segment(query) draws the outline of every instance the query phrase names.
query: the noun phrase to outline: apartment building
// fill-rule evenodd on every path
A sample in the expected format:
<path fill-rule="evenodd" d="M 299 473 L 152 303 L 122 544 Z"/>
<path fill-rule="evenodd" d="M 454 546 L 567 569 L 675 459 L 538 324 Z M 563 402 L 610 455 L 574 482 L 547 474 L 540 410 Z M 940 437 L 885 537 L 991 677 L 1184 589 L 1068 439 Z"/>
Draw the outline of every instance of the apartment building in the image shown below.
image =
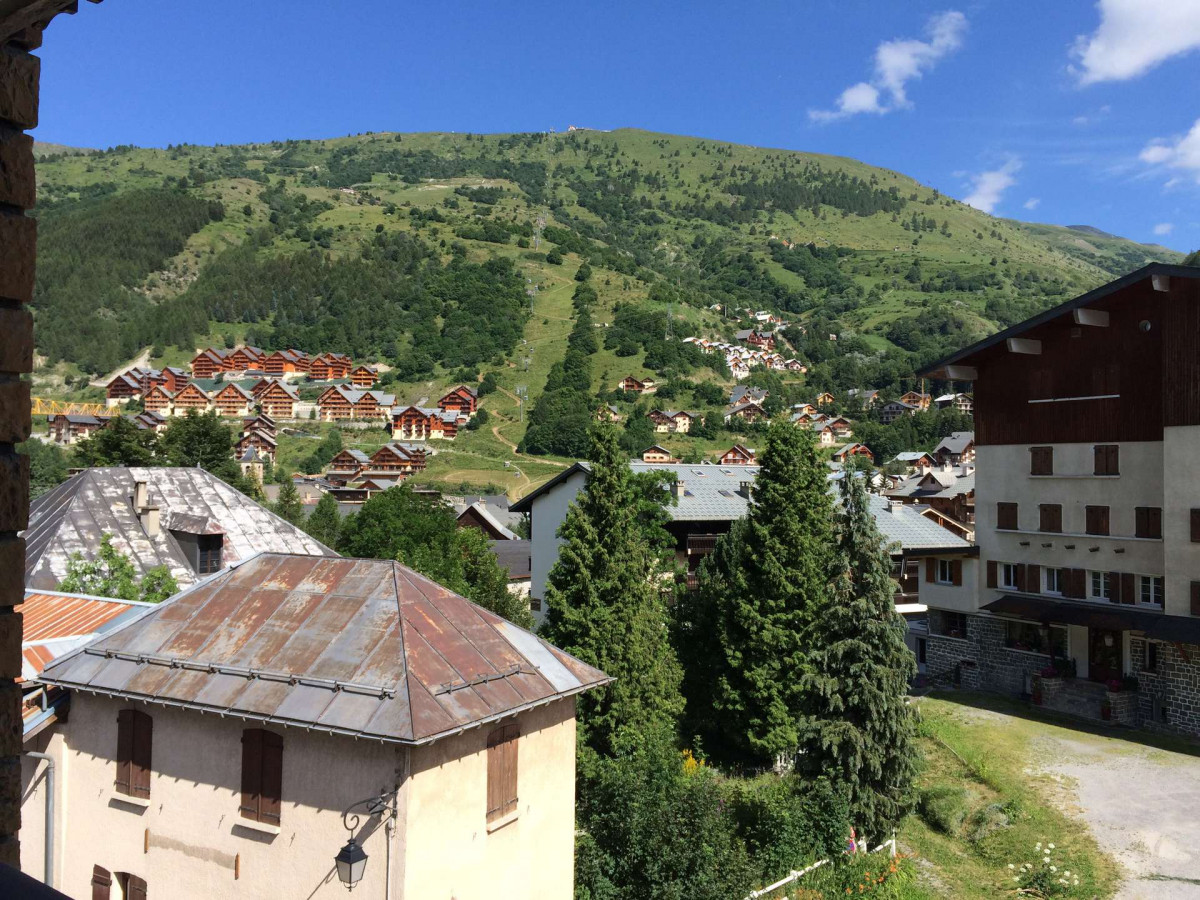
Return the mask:
<path fill-rule="evenodd" d="M 1200 481 L 1195 476 L 1200 460 L 1200 268 L 1153 264 L 969 347 L 931 366 L 929 377 L 973 382 L 977 559 L 965 553 L 929 559 L 919 594 L 929 609 L 928 669 L 967 686 L 1033 695 L 1065 689 L 1075 702 L 1074 712 L 1200 734 Z M 1061 676 L 1041 682 L 1041 673 L 1056 667 Z"/>

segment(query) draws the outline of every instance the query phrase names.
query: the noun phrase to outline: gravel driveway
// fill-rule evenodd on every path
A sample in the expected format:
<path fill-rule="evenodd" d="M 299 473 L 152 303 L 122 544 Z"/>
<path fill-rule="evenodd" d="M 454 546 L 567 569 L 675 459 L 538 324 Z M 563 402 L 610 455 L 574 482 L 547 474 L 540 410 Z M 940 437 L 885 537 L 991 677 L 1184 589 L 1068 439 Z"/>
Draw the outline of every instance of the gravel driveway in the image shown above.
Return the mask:
<path fill-rule="evenodd" d="M 1161 750 L 1130 741 L 1081 733 L 1067 736 L 1042 736 L 1036 746 L 1039 768 L 1059 781 L 1063 789 L 1062 801 L 1069 812 L 1086 822 L 1101 846 L 1122 864 L 1127 876 L 1116 900 L 1197 900 L 1200 896 L 1200 756 Z"/>

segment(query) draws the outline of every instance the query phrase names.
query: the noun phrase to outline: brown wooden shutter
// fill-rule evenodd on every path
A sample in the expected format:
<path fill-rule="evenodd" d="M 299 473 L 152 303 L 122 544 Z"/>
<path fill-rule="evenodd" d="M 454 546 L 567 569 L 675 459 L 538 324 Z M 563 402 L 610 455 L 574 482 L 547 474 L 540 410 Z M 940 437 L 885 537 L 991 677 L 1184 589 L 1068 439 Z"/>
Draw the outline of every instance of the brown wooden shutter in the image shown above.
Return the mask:
<path fill-rule="evenodd" d="M 996 588 L 998 585 L 998 563 L 993 560 L 988 560 L 986 566 L 986 579 L 988 588 Z"/>
<path fill-rule="evenodd" d="M 97 865 L 94 865 L 91 882 L 92 890 L 92 900 L 110 900 L 112 879 L 109 871 Z"/>
<path fill-rule="evenodd" d="M 1086 520 L 1086 533 L 1096 535 L 1108 535 L 1110 527 L 1109 518 L 1109 506 L 1087 506 L 1085 510 Z"/>
<path fill-rule="evenodd" d="M 1026 590 L 1026 582 L 1027 566 L 1024 564 L 1018 564 L 1016 567 L 1016 590 L 1023 592 Z"/>
<path fill-rule="evenodd" d="M 487 821 L 491 822 L 504 817 L 516 811 L 518 806 L 518 746 L 520 733 L 519 726 L 514 724 L 495 729 L 489 734 L 487 744 Z"/>
<path fill-rule="evenodd" d="M 952 572 L 952 583 L 956 586 L 961 586 L 963 582 L 963 562 L 959 559 L 954 559 L 951 566 Z"/>
<path fill-rule="evenodd" d="M 1154 539 L 1162 539 L 1162 509 L 1157 507 L 1146 508 L 1146 537 Z"/>
<path fill-rule="evenodd" d="M 260 802 L 262 783 L 262 739 L 263 731 L 259 729 L 244 729 L 242 737 L 242 756 L 241 803 L 239 811 L 242 817 L 256 821 L 260 820 Z"/>
<path fill-rule="evenodd" d="M 130 794 L 146 800 L 150 797 L 150 781 L 152 762 L 152 716 L 138 711 L 132 711 L 133 733 L 130 773 Z"/>
<path fill-rule="evenodd" d="M 1200 543 L 1200 509 L 1192 509 L 1190 512 L 1190 541 L 1194 543 Z"/>
<path fill-rule="evenodd" d="M 1194 616 L 1200 616 L 1200 582 L 1194 581 L 1190 583 L 1190 614 Z"/>
<path fill-rule="evenodd" d="M 1146 537 L 1147 525 L 1147 508 L 1143 507 L 1135 507 L 1135 537 Z"/>
<path fill-rule="evenodd" d="M 147 900 L 147 886 L 145 881 L 136 875 L 128 874 L 126 878 L 125 900 Z"/>
<path fill-rule="evenodd" d="M 1134 577 L 1133 573 L 1121 573 L 1121 603 L 1126 604 L 1132 604 L 1136 602 L 1136 593 Z"/>
<path fill-rule="evenodd" d="M 936 581 L 936 560 L 932 557 L 927 557 L 925 563 L 925 581 L 931 583 Z"/>
<path fill-rule="evenodd" d="M 1121 577 L 1121 573 L 1117 572 L 1109 572 L 1109 578 L 1110 602 L 1114 603 L 1118 603 L 1122 602 L 1121 593 L 1122 586 Z"/>
<path fill-rule="evenodd" d="M 116 774 L 114 785 L 116 791 L 128 795 L 132 794 L 132 766 L 134 731 L 134 723 L 133 718 L 136 710 L 128 709 L 123 709 L 118 712 L 117 721 L 118 730 L 117 735 Z"/>
<path fill-rule="evenodd" d="M 1087 571 L 1083 569 L 1070 569 L 1069 571 L 1070 597 L 1078 599 L 1085 599 L 1087 592 Z"/>
<path fill-rule="evenodd" d="M 1028 592 L 1037 593 L 1041 593 L 1040 569 L 1040 565 L 1030 564 L 1026 566 L 1025 583 L 1026 585 L 1024 589 Z"/>
<path fill-rule="evenodd" d="M 1060 533 L 1062 529 L 1061 505 L 1055 504 L 1040 504 L 1039 509 L 1040 517 L 1039 530 L 1043 532 L 1052 533 Z"/>
<path fill-rule="evenodd" d="M 1107 448 L 1108 456 L 1108 469 L 1107 474 L 1112 475 L 1119 475 L 1120 470 L 1119 459 L 1119 445 L 1111 445 Z"/>
<path fill-rule="evenodd" d="M 283 744 L 282 736 L 268 731 L 262 731 L 262 767 L 260 797 L 260 822 L 278 826 L 281 820 L 282 768 Z"/>

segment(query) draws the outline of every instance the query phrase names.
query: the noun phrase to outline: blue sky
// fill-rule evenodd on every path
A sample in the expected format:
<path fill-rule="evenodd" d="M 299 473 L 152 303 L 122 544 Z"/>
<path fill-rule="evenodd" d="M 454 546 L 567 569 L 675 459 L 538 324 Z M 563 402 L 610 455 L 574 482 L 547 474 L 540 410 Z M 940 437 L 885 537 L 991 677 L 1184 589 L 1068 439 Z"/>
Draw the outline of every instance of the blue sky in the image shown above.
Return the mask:
<path fill-rule="evenodd" d="M 40 140 L 84 146 L 232 143 L 380 131 L 498 132 L 631 126 L 759 145 L 846 155 L 898 170 L 998 215 L 1063 224 L 1083 224 L 1186 251 L 1200 246 L 1200 0 L 1077 0 L 943 3 L 828 0 L 781 2 L 482 2 L 404 3 L 391 0 L 113 0 L 55 20 L 44 41 Z"/>

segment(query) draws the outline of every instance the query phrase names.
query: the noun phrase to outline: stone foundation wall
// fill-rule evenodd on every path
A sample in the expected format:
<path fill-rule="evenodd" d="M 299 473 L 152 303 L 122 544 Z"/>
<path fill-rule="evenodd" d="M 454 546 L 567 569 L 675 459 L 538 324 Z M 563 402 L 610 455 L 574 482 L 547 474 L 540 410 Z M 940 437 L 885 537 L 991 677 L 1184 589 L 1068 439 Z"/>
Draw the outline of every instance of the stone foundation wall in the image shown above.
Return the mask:
<path fill-rule="evenodd" d="M 944 630 L 944 614 L 941 610 L 929 609 L 930 633 L 927 644 L 927 668 L 935 676 L 945 672 L 959 671 L 961 687 L 1018 694 L 1026 692 L 1028 677 L 1049 666 L 1051 659 L 1049 655 L 1006 648 L 1006 626 L 1004 620 L 982 616 L 966 616 L 966 638 L 951 638 L 937 633 Z"/>
<path fill-rule="evenodd" d="M 1154 672 L 1145 670 L 1148 640 L 1134 637 L 1131 641 L 1131 669 L 1139 684 L 1137 695 L 1140 724 L 1146 728 L 1156 730 L 1200 734 L 1200 646 L 1193 644 L 1177 645 L 1157 642 L 1157 666 Z"/>

